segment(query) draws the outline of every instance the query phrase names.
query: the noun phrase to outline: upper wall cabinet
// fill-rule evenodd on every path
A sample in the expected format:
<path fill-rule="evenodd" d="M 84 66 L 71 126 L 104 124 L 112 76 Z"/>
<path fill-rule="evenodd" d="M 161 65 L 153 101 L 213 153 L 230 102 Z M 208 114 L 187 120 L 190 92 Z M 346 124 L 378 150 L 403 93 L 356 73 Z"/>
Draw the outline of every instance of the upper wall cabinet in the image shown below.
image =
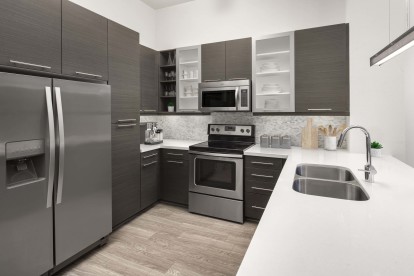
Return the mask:
<path fill-rule="evenodd" d="M 252 52 L 252 38 L 245 38 L 241 39 L 226 41 L 226 80 L 239 79 L 252 79 L 252 62 L 251 58 Z"/>
<path fill-rule="evenodd" d="M 108 80 L 107 56 L 108 24 L 107 19 L 67 0 L 62 0 L 62 73 L 66 75 L 93 79 Z"/>
<path fill-rule="evenodd" d="M 177 59 L 178 77 L 177 111 L 185 112 L 189 112 L 198 111 L 198 85 L 201 80 L 201 46 L 194 46 L 192 47 L 180 48 L 176 50 Z"/>
<path fill-rule="evenodd" d="M 16 67 L 53 73 L 61 73 L 61 2 L 58 0 L 38 0 L 34 1 L 20 0 L 1 0 L 0 17 L 0 65 Z"/>
<path fill-rule="evenodd" d="M 241 39 L 207 44 L 203 44 L 201 48 L 202 58 L 202 64 L 201 68 L 202 72 L 202 81 L 220 81 L 236 79 L 251 79 L 252 75 L 252 62 L 251 58 L 252 52 L 252 47 L 251 38 Z"/>
<path fill-rule="evenodd" d="M 136 32 L 109 20 L 108 25 L 108 52 L 109 84 L 111 85 L 112 99 L 112 123 L 120 123 L 135 122 L 139 121 L 140 89 L 140 53 L 139 34 Z"/>
<path fill-rule="evenodd" d="M 253 112 L 295 112 L 295 83 L 294 74 L 295 70 L 294 61 L 294 33 L 291 32 L 258 38 L 253 41 L 253 91 L 252 95 L 253 107 Z"/>
<path fill-rule="evenodd" d="M 296 112 L 316 113 L 340 113 L 349 114 L 349 44 L 349 29 L 348 24 L 335 25 L 303 30 L 295 31 L 295 50 L 296 86 Z"/>
<path fill-rule="evenodd" d="M 202 62 L 202 82 L 209 81 L 222 81 L 226 79 L 226 72 L 225 68 L 226 58 L 225 60 L 226 54 L 226 46 L 225 42 L 219 42 L 215 43 L 204 44 L 201 46 Z"/>
<path fill-rule="evenodd" d="M 141 77 L 141 112 L 158 112 L 158 52 L 150 48 L 140 45 L 140 61 L 141 67 L 140 71 Z"/>

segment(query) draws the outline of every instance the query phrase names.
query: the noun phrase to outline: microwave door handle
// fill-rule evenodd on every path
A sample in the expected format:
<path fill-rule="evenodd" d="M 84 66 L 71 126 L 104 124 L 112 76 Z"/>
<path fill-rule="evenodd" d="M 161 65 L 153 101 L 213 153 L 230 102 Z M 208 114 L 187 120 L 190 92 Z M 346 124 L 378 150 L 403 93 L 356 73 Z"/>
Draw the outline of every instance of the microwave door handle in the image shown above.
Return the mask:
<path fill-rule="evenodd" d="M 239 87 L 236 87 L 235 90 L 235 109 L 236 111 L 240 109 L 239 108 L 241 107 L 241 104 L 239 102 Z"/>

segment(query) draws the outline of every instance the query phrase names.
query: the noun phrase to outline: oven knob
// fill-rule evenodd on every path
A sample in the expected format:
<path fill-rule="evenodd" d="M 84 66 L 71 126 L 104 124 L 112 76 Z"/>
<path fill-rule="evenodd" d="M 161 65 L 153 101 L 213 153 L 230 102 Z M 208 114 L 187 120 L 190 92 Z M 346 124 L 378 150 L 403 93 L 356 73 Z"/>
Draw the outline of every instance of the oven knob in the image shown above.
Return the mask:
<path fill-rule="evenodd" d="M 250 129 L 247 129 L 246 132 L 249 133 L 250 133 Z"/>
<path fill-rule="evenodd" d="M 216 131 L 219 132 L 221 130 L 218 128 L 216 128 Z"/>
<path fill-rule="evenodd" d="M 242 132 L 240 133 L 244 133 L 244 129 L 239 130 Z"/>
<path fill-rule="evenodd" d="M 213 128 L 211 128 L 211 130 L 213 133 L 215 129 Z"/>

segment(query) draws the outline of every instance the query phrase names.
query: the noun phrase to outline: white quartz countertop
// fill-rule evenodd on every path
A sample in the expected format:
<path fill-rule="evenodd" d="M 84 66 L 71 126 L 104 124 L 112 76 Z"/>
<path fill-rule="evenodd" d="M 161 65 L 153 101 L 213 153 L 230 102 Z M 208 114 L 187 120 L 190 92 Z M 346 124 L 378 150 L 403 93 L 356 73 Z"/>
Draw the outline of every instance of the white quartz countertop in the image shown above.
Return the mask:
<path fill-rule="evenodd" d="M 147 152 L 153 150 L 163 148 L 171 149 L 184 150 L 188 150 L 190 146 L 199 143 L 204 142 L 202 141 L 183 140 L 169 139 L 164 139 L 162 144 L 152 145 L 148 145 L 142 144 L 140 145 L 141 153 Z"/>
<path fill-rule="evenodd" d="M 284 276 L 313 275 L 317 276 L 348 275 L 414 275 L 414 169 L 392 157 L 373 158 L 373 164 L 378 172 L 375 178 L 375 183 L 366 183 L 363 178 L 363 173 L 358 171 L 366 162 L 365 154 L 356 154 L 341 150 L 333 152 L 321 150 L 305 150 L 297 147 L 290 150 L 274 149 L 263 149 L 256 145 L 244 153 L 248 155 L 287 158 L 286 163 L 240 267 L 237 276 L 264 275 L 280 275 Z M 296 166 L 302 163 L 321 164 L 343 166 L 351 169 L 371 198 L 366 201 L 352 201 L 301 194 L 292 189 Z"/>

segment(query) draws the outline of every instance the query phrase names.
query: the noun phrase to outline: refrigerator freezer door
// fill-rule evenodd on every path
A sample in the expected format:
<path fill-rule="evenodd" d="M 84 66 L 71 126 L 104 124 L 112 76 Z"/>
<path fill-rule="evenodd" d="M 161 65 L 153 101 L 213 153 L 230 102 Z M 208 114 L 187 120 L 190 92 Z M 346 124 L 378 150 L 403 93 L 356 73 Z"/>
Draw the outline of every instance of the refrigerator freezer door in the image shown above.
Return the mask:
<path fill-rule="evenodd" d="M 96 84 L 53 79 L 57 116 L 57 138 L 59 145 L 57 149 L 60 164 L 57 168 L 58 175 L 57 179 L 55 211 L 55 260 L 57 265 L 109 234 L 112 229 L 111 163 L 111 98 L 110 85 Z"/>
<path fill-rule="evenodd" d="M 51 103 L 51 79 L 4 73 L 0 73 L 0 238 L 0 275 L 40 275 L 53 268 L 53 215 L 51 205 L 51 196 L 53 180 L 53 170 L 48 169 L 54 166 L 54 155 L 49 153 L 54 151 L 53 131 L 53 114 L 49 114 L 48 110 L 53 113 Z M 51 127 L 51 137 L 49 133 L 49 127 Z"/>

